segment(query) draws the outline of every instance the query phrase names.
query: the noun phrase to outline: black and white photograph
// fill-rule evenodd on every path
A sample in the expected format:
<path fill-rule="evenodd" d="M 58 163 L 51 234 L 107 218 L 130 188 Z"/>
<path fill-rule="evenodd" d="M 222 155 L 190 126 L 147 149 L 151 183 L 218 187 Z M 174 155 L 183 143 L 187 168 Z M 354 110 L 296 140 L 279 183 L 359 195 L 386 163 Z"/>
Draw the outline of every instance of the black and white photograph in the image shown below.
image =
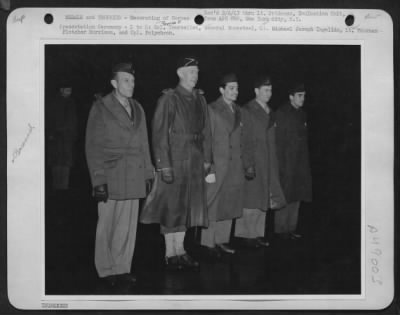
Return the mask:
<path fill-rule="evenodd" d="M 46 161 L 45 206 L 45 295 L 140 294 L 242 295 L 255 294 L 289 295 L 320 294 L 361 294 L 361 98 L 360 45 L 69 45 L 45 46 L 45 139 Z"/>
<path fill-rule="evenodd" d="M 394 136 L 393 20 L 385 11 L 377 9 L 171 8 L 42 8 L 19 8 L 10 13 L 7 22 L 7 83 L 7 122 L 7 295 L 11 306 L 18 309 L 153 310 L 270 310 L 383 309 L 392 303 L 394 295 L 395 257 Z"/>

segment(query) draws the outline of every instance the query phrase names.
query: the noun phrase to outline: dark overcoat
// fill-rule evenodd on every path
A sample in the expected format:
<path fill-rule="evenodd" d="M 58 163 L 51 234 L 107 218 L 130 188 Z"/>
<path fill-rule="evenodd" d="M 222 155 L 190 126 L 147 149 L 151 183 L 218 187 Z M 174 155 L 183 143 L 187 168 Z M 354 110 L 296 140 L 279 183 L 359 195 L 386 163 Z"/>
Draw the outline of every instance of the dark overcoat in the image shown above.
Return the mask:
<path fill-rule="evenodd" d="M 66 98 L 58 94 L 55 98 L 51 100 L 46 108 L 46 122 L 47 154 L 47 161 L 49 165 L 56 166 L 73 166 L 76 154 L 76 144 L 78 127 L 76 109 L 76 105 L 71 96 Z"/>
<path fill-rule="evenodd" d="M 154 178 L 154 169 L 152 165 L 149 149 L 145 114 L 140 104 L 135 99 L 129 99 L 133 115 L 131 119 L 126 111 L 116 98 L 113 92 L 94 103 L 89 114 L 86 132 L 86 156 L 90 174 L 92 185 L 95 186 L 103 184 L 107 184 L 110 199 L 117 200 L 138 199 L 146 196 L 146 179 Z"/>
<path fill-rule="evenodd" d="M 243 202 L 243 190 L 244 174 L 242 160 L 241 141 L 242 135 L 241 110 L 236 104 L 233 104 L 233 113 L 221 96 L 219 99 L 209 105 L 209 110 L 211 130 L 212 137 L 213 171 L 216 177 L 216 183 L 206 183 L 207 193 L 207 202 L 210 221 L 217 221 L 231 219 L 242 216 Z"/>
<path fill-rule="evenodd" d="M 204 162 L 211 163 L 211 150 L 209 116 L 205 99 L 200 91 L 196 89 L 191 92 L 179 85 L 174 89 L 165 91 L 158 102 L 153 120 L 152 137 L 153 152 L 157 170 L 155 183 L 152 190 L 147 199 L 142 211 L 140 219 L 142 223 L 159 223 L 163 226 L 169 228 L 184 226 L 188 227 L 195 226 L 208 226 L 206 199 Z M 164 168 L 172 168 L 175 176 L 174 182 L 169 184 L 162 181 L 160 171 Z"/>
<path fill-rule="evenodd" d="M 281 183 L 287 202 L 302 201 L 312 201 L 312 181 L 309 160 L 307 117 L 305 111 L 300 108 L 296 109 L 288 102 L 280 107 L 276 112 L 276 135 L 277 153 L 279 164 L 279 171 Z"/>
<path fill-rule="evenodd" d="M 253 134 L 251 144 L 246 146 L 247 156 L 254 157 L 244 159 L 245 167 L 254 166 L 256 173 L 256 177 L 252 180 L 246 180 L 244 186 L 244 202 L 243 204 L 245 208 L 265 210 L 272 208 L 282 208 L 286 203 L 279 180 L 278 170 L 278 166 L 275 143 L 275 125 L 272 115 L 267 113 L 255 99 L 246 104 L 243 117 L 244 128 Z"/>

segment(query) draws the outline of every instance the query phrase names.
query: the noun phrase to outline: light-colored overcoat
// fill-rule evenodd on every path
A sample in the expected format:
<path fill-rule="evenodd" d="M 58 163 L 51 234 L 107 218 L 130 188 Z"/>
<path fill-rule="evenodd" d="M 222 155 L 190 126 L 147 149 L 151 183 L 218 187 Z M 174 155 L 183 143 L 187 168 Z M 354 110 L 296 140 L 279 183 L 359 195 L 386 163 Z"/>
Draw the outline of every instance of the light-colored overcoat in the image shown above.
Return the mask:
<path fill-rule="evenodd" d="M 241 144 L 242 134 L 241 111 L 240 107 L 232 103 L 234 113 L 221 96 L 219 99 L 209 105 L 209 110 L 212 140 L 213 164 L 212 169 L 216 177 L 216 183 L 206 183 L 207 193 L 207 200 L 209 216 L 210 221 L 218 221 L 231 219 L 242 216 L 243 202 L 243 193 L 244 173 L 243 169 Z"/>
<path fill-rule="evenodd" d="M 150 156 L 146 123 L 145 114 L 140 104 L 135 99 L 129 99 L 133 115 L 131 119 L 126 111 L 112 92 L 103 98 L 95 102 L 92 107 L 89 115 L 86 133 L 86 154 L 92 185 L 95 186 L 103 184 L 107 184 L 108 188 L 109 198 L 116 200 L 122 200 L 142 198 L 146 196 L 146 179 L 154 178 L 154 169 L 152 165 Z"/>

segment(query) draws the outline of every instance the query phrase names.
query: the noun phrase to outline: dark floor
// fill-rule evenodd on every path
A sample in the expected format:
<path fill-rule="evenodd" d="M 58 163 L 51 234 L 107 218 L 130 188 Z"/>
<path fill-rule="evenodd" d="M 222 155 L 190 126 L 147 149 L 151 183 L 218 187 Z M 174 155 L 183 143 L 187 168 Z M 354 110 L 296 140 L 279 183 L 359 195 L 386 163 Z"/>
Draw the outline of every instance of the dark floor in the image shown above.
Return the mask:
<path fill-rule="evenodd" d="M 136 286 L 120 286 L 112 290 L 98 279 L 94 266 L 94 243 L 97 214 L 96 203 L 90 198 L 90 188 L 85 171 L 74 169 L 70 191 L 53 193 L 49 188 L 46 194 L 45 250 L 46 254 L 45 268 L 46 272 L 45 288 L 48 295 L 157 294 L 287 294 L 359 294 L 361 290 L 360 285 L 360 207 L 358 194 L 352 193 L 350 184 L 340 186 L 327 183 L 322 190 L 317 187 L 314 192 L 318 197 L 311 204 L 304 203 L 301 209 L 298 230 L 304 237 L 299 241 L 288 241 L 272 239 L 270 248 L 251 249 L 241 246 L 240 240 L 232 238 L 232 243 L 238 250 L 233 256 L 225 256 L 219 261 L 210 260 L 196 244 L 196 230 L 189 230 L 185 242 L 187 250 L 202 263 L 199 271 L 165 272 L 163 266 L 164 244 L 157 225 L 138 225 L 137 240 L 132 269 L 137 276 L 138 281 Z"/>

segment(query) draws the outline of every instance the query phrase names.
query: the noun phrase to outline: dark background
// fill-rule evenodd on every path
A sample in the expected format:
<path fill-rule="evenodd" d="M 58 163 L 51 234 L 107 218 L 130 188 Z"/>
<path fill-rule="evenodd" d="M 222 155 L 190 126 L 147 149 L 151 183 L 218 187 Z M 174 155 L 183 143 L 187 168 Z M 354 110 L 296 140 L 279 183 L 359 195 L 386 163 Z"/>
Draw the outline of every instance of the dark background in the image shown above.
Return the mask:
<path fill-rule="evenodd" d="M 254 97 L 253 79 L 258 73 L 269 73 L 273 79 L 273 95 L 270 106 L 276 108 L 288 99 L 288 88 L 292 82 L 304 81 L 307 89 L 306 109 L 309 115 L 310 150 L 314 193 L 314 202 L 302 206 L 303 218 L 299 229 L 312 238 L 307 247 L 316 245 L 319 249 L 318 258 L 314 249 L 311 260 L 343 262 L 342 271 L 345 282 L 340 288 L 328 279 L 325 285 L 302 294 L 360 293 L 361 177 L 361 128 L 360 91 L 361 83 L 360 64 L 360 46 L 262 45 L 165 46 L 127 45 L 114 46 L 90 45 L 47 45 L 45 51 L 45 78 L 46 106 L 51 106 L 51 93 L 57 92 L 58 87 L 68 81 L 72 84 L 74 97 L 77 103 L 79 127 L 77 163 L 72 171 L 70 192 L 54 194 L 46 184 L 46 271 L 49 271 L 46 282 L 46 294 L 79 294 L 81 288 L 68 288 L 69 284 L 62 280 L 54 281 L 56 275 L 60 275 L 60 264 L 66 264 L 66 270 L 74 270 L 76 265 L 86 262 L 93 253 L 93 241 L 96 218 L 96 206 L 90 198 L 90 186 L 84 153 L 84 141 L 87 116 L 95 92 L 109 93 L 111 89 L 109 81 L 111 68 L 114 63 L 124 61 L 133 61 L 136 71 L 135 96 L 143 106 L 150 124 L 156 103 L 163 89 L 177 85 L 176 60 L 182 55 L 199 55 L 200 69 L 199 87 L 203 89 L 208 103 L 219 97 L 218 80 L 224 72 L 235 71 L 239 78 L 239 104 L 244 104 Z M 157 240 L 158 230 L 150 231 L 145 227 L 138 227 L 138 245 L 135 256 L 134 264 L 148 264 L 148 260 L 158 260 L 162 254 L 154 256 L 151 240 Z M 140 238 L 146 239 L 147 247 L 141 252 Z M 47 184 L 52 180 L 46 172 Z"/>
<path fill-rule="evenodd" d="M 358 238 L 353 236 L 358 233 L 345 229 L 353 224 L 359 229 L 359 214 L 353 206 L 350 213 L 344 208 L 330 211 L 326 208 L 316 209 L 317 199 L 325 203 L 333 197 L 339 199 L 355 198 L 355 204 L 359 204 L 359 194 L 352 189 L 359 189 L 359 177 L 356 176 L 359 171 L 359 124 L 359 96 L 354 96 L 356 92 L 353 88 L 349 95 L 345 85 L 347 79 L 342 76 L 338 80 L 345 84 L 337 84 L 333 78 L 320 81 L 310 79 L 306 74 L 305 79 L 308 89 L 307 109 L 310 122 L 310 142 L 313 166 L 315 200 L 312 205 L 313 214 L 320 210 L 319 216 L 313 216 L 321 225 L 314 224 L 310 226 L 318 226 L 319 230 L 336 222 L 338 227 L 345 223 L 344 229 L 330 237 L 331 248 L 344 249 L 359 248 Z M 193 1 L 169 1 L 168 5 L 157 1 L 137 1 L 128 5 L 142 7 L 152 6 L 165 7 L 235 7 L 285 8 L 318 8 L 322 7 L 343 8 L 384 8 L 393 16 L 394 28 L 395 88 L 395 104 L 397 104 L 398 96 L 398 28 L 399 4 L 395 1 L 326 1 L 305 1 L 301 3 L 294 1 L 251 1 L 251 3 L 242 3 L 238 1 L 202 1 L 201 4 Z M 140 77 L 142 73 L 138 64 L 137 84 L 135 97 L 144 105 L 147 113 L 151 113 L 161 89 L 173 86 L 176 82 L 170 73 L 167 82 L 172 85 L 166 86 L 162 83 L 154 83 L 154 89 L 141 89 Z M 103 80 L 87 84 L 81 84 L 82 79 L 76 79 L 76 83 L 80 82 L 74 92 L 77 101 L 81 106 L 80 121 L 83 128 L 86 113 L 90 105 L 92 92 L 102 86 L 106 90 Z M 24 6 L 42 6 L 83 7 L 110 6 L 106 1 L 11 1 L 11 9 Z M 272 67 L 270 63 L 265 63 L 265 69 L 270 71 L 274 80 L 274 94 L 271 106 L 276 107 L 283 99 L 287 74 L 297 73 L 283 67 Z M 1 258 L 1 292 L 0 310 L 5 313 L 20 313 L 8 304 L 6 285 L 6 255 Z M 0 67 L 0 99 L 4 118 L 2 126 L 2 152 L 5 158 L 6 141 L 5 118 L 5 67 Z M 398 148 L 397 144 L 398 134 L 398 107 L 395 105 L 395 132 L 396 138 L 395 155 L 395 192 L 396 210 L 398 199 Z M 6 200 L 1 198 L 2 210 L 0 214 L 2 248 L 6 250 Z M 8 12 L 0 11 L 1 23 L 1 37 L 0 54 L 1 60 L 5 60 L 5 28 Z M 199 85 L 205 90 L 208 102 L 217 93 L 211 83 L 203 82 L 203 75 L 206 71 L 205 66 L 202 70 Z M 329 75 L 339 70 L 334 68 L 329 71 L 329 60 L 322 59 L 320 71 L 314 67 L 315 76 Z M 248 83 L 241 81 L 240 102 L 247 101 L 251 96 L 251 90 L 245 88 Z M 381 311 L 359 312 L 363 314 L 369 313 L 398 314 L 397 297 L 394 304 L 386 310 Z M 356 172 L 345 173 L 343 170 L 335 175 L 335 170 L 342 168 L 351 169 L 345 165 L 350 157 L 350 165 L 357 165 Z M 301 65 L 302 69 L 318 56 L 312 55 L 307 58 L 303 56 L 296 66 Z M 349 76 L 351 82 L 359 87 L 359 72 Z M 127 1 L 116 1 L 111 4 L 115 7 L 126 7 Z M 396 266 L 398 266 L 398 232 L 396 231 Z M 133 57 L 132 52 L 124 52 L 121 56 L 128 59 Z M 5 196 L 6 181 L 4 175 L 2 182 L 3 196 Z M 312 312 L 316 314 L 336 314 L 335 310 L 334 311 Z M 51 94 L 56 88 L 49 83 L 47 94 Z M 330 47 L 322 46 L 322 55 L 330 55 L 324 49 L 329 50 Z M 350 191 L 352 193 L 344 195 L 335 193 L 340 186 L 340 192 Z M 99 71 L 107 81 L 107 71 Z M 109 67 L 115 57 L 105 61 Z M 2 174 L 6 173 L 5 163 L 2 163 Z M 57 65 L 54 69 L 54 79 L 60 76 L 56 73 Z M 399 216 L 395 211 L 395 221 L 397 226 Z M 348 175 L 352 179 L 349 185 L 346 180 Z M 398 294 L 398 280 L 396 282 L 396 298 Z M 336 178 L 336 181 L 326 181 L 325 179 Z M 343 67 L 341 71 L 347 74 L 347 69 Z M 353 235 L 348 243 L 347 235 Z M 348 135 L 355 138 L 347 141 Z M 90 77 L 90 70 L 84 78 Z M 397 280 L 399 275 L 395 267 Z M 339 158 L 340 162 L 336 162 L 335 157 Z M 354 223 L 347 223 L 348 218 Z M 344 104 L 352 104 L 346 108 Z M 306 49 L 313 49 L 309 45 Z M 341 102 L 344 98 L 348 101 Z M 203 66 L 205 60 L 201 60 Z M 239 73 L 242 78 L 246 77 Z M 283 311 L 278 313 L 288 313 Z"/>

